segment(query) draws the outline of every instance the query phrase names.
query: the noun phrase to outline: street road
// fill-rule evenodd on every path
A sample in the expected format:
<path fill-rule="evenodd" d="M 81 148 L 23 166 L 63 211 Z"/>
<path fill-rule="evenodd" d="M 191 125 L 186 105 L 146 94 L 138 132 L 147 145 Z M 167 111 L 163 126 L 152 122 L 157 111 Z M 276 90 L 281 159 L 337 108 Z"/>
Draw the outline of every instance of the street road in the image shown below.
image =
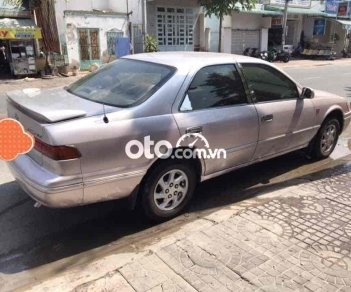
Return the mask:
<path fill-rule="evenodd" d="M 82 253 L 82 259 L 85 252 L 97 247 L 112 246 L 118 244 L 121 239 L 128 235 L 134 235 L 128 244 L 149 235 L 148 230 L 152 226 L 145 222 L 139 211 L 127 211 L 126 202 L 109 202 L 76 208 L 59 210 L 42 207 L 38 209 L 33 208 L 34 203 L 19 187 L 13 180 L 4 163 L 0 161 L 0 280 L 9 278 L 20 281 L 24 285 L 26 280 L 18 276 L 20 272 L 42 267 L 41 273 L 42 277 L 51 275 L 50 263 Z M 203 183 L 197 190 L 189 212 L 174 220 L 173 228 L 179 228 L 185 224 L 202 217 L 209 213 L 215 208 L 221 208 L 229 204 L 244 200 L 246 197 L 260 195 L 251 191 L 257 187 L 292 180 L 343 163 L 340 159 L 345 157 L 350 153 L 347 147 L 347 140 L 342 140 L 337 150 L 330 159 L 318 162 L 309 162 L 302 153 L 295 153 L 240 170 L 213 180 Z M 351 74 L 347 65 L 339 64 L 325 66 L 297 67 L 286 68 L 285 71 L 303 85 L 325 90 L 351 98 Z M 4 102 L 5 98 L 4 91 L 26 87 L 46 87 L 67 84 L 67 79 L 28 82 L 18 81 L 7 84 L 0 84 L 0 114 L 5 113 Z M 67 261 L 66 266 L 77 264 Z M 95 257 L 90 254 L 90 261 Z M 28 283 L 33 280 L 27 279 Z"/>
<path fill-rule="evenodd" d="M 283 69 L 291 76 L 302 85 L 317 89 L 322 90 L 328 91 L 339 95 L 347 97 L 351 100 L 351 73 L 350 68 L 351 64 L 349 63 L 344 64 L 328 62 L 328 65 L 320 66 L 298 67 L 288 67 Z"/>

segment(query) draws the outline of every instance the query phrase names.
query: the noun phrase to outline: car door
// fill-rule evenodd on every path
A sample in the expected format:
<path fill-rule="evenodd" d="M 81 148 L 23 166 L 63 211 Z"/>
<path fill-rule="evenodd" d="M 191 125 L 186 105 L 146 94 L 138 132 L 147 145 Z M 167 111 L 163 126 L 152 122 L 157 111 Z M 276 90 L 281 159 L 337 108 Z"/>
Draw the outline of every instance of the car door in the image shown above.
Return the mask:
<path fill-rule="evenodd" d="M 242 69 L 257 110 L 260 126 L 260 130 L 257 148 L 254 156 L 254 160 L 259 160 L 268 156 L 274 156 L 278 154 L 306 146 L 316 132 L 316 112 L 312 100 L 308 99 L 300 99 L 300 94 L 296 85 L 291 79 L 281 72 L 273 67 L 262 63 L 240 63 Z"/>
<path fill-rule="evenodd" d="M 205 157 L 203 160 L 206 168 L 205 173 L 207 175 L 249 162 L 252 158 L 257 144 L 258 134 L 258 119 L 255 107 L 247 98 L 243 83 L 235 64 L 222 64 L 220 65 L 206 66 L 190 74 L 185 83 L 181 95 L 181 99 L 173 109 L 174 116 L 179 128 L 181 135 L 189 136 L 192 133 L 201 133 L 203 137 L 208 143 L 209 148 L 213 150 L 218 149 L 226 149 L 226 158 L 220 157 L 213 158 Z M 207 143 L 203 141 L 196 141 L 195 147 L 200 146 L 196 144 Z"/>
<path fill-rule="evenodd" d="M 315 109 L 312 100 L 308 99 L 301 99 L 297 85 L 287 76 L 272 66 L 260 63 L 240 63 L 241 67 L 257 110 L 260 126 L 258 144 L 254 156 L 254 160 L 259 160 L 271 156 L 275 156 L 285 152 L 306 146 L 313 137 L 316 130 Z"/>

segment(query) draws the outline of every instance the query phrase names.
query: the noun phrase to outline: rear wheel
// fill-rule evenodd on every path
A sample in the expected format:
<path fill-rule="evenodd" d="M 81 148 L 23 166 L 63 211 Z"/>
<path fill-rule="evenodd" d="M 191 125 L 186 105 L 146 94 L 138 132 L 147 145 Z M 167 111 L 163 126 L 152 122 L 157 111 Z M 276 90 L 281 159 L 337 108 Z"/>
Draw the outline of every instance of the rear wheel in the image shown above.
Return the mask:
<path fill-rule="evenodd" d="M 197 180 L 195 169 L 189 162 L 184 162 L 167 160 L 165 161 L 161 161 L 148 175 L 142 189 L 142 206 L 147 217 L 154 221 L 164 221 L 172 218 L 180 214 L 187 205 L 191 198 L 195 189 Z"/>
<path fill-rule="evenodd" d="M 323 159 L 329 157 L 335 148 L 337 143 L 340 132 L 340 125 L 339 121 L 335 118 L 329 118 L 323 123 L 316 136 L 313 144 L 312 151 L 312 156 L 318 159 Z"/>
<path fill-rule="evenodd" d="M 287 55 L 283 57 L 283 62 L 286 63 L 290 61 L 290 57 L 291 56 Z"/>

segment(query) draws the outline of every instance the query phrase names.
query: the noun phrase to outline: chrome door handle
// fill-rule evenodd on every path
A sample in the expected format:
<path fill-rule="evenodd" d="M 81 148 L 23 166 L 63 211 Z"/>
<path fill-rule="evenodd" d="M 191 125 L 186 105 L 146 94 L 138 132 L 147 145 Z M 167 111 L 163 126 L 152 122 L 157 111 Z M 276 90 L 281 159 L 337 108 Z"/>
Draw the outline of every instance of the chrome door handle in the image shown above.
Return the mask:
<path fill-rule="evenodd" d="M 202 133 L 202 127 L 200 126 L 196 127 L 193 127 L 187 128 L 185 132 L 186 134 L 193 133 Z"/>
<path fill-rule="evenodd" d="M 262 116 L 261 121 L 264 122 L 269 122 L 273 121 L 273 114 L 268 115 Z"/>

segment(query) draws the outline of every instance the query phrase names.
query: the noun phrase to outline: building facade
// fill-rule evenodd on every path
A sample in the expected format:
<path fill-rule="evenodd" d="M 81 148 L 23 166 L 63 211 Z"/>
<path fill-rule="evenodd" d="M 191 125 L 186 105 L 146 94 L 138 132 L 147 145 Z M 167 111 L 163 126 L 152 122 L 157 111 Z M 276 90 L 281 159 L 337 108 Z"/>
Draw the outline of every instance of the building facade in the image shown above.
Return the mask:
<path fill-rule="evenodd" d="M 204 16 L 197 0 L 182 0 L 174 1 L 158 0 L 150 1 L 128 0 L 124 1 L 102 0 L 83 1 L 77 0 L 57 0 L 55 4 L 56 16 L 61 52 L 68 55 L 69 63 L 78 66 L 82 69 L 88 69 L 91 64 L 96 63 L 101 64 L 115 58 L 116 52 L 116 39 L 120 37 L 129 37 L 131 42 L 131 52 L 138 53 L 143 52 L 143 33 L 156 36 L 160 51 L 188 50 L 188 51 L 208 49 L 205 38 Z M 145 12 L 146 17 L 142 18 Z"/>
<path fill-rule="evenodd" d="M 324 2 L 316 1 L 294 0 L 292 4 L 288 9 L 286 45 L 291 50 L 302 45 L 314 48 L 330 48 L 336 52 L 337 56 L 341 56 L 341 51 L 346 48 L 350 49 L 349 43 L 351 28 L 351 5 L 349 4 L 348 14 L 342 17 L 337 16 L 336 7 L 331 8 L 331 5 L 338 5 L 333 2 L 328 0 Z M 255 8 L 249 11 L 244 11 L 239 7 L 229 15 L 224 17 L 222 31 L 222 52 L 240 54 L 247 48 L 257 48 L 261 50 L 266 50 L 270 47 L 278 47 L 282 44 L 284 1 L 278 0 L 270 0 L 269 2 L 265 1 L 260 4 L 256 4 Z M 218 21 L 209 21 L 207 17 L 205 22 L 211 31 L 215 31 L 218 26 Z M 216 51 L 215 46 L 211 44 L 210 49 Z"/>

